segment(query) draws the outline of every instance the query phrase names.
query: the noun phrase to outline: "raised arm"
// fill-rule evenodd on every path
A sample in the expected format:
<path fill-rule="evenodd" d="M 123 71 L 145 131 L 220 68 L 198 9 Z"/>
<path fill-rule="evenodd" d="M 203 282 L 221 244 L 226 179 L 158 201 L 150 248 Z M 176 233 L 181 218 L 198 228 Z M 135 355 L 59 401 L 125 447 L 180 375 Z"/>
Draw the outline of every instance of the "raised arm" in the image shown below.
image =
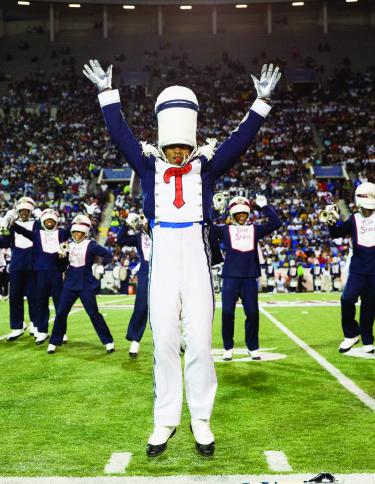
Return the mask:
<path fill-rule="evenodd" d="M 106 125 L 113 143 L 120 151 L 137 174 L 141 177 L 145 170 L 145 160 L 142 154 L 141 146 L 128 126 L 124 118 L 121 108 L 119 92 L 117 89 L 113 90 L 111 86 L 112 80 L 112 66 L 109 67 L 105 73 L 97 60 L 90 60 L 90 66 L 85 63 L 83 74 L 98 88 L 99 92 L 98 98 L 101 106 Z"/>
<path fill-rule="evenodd" d="M 347 235 L 351 235 L 353 231 L 353 225 L 351 221 L 351 217 L 346 221 L 341 223 L 339 222 L 334 225 L 328 225 L 328 228 L 331 238 L 335 239 L 337 238 L 344 237 Z"/>
<path fill-rule="evenodd" d="M 260 80 L 252 75 L 253 80 L 258 96 L 248 112 L 240 124 L 222 144 L 217 149 L 214 156 L 211 161 L 211 172 L 214 178 L 218 178 L 230 169 L 247 150 L 254 139 L 265 119 L 271 109 L 269 104 L 271 92 L 275 87 L 281 75 L 277 66 L 274 70 L 272 63 L 268 66 L 265 64 L 262 69 Z"/>
<path fill-rule="evenodd" d="M 255 225 L 256 232 L 256 236 L 257 240 L 258 240 L 270 234 L 275 230 L 282 225 L 282 222 L 278 215 L 272 206 L 268 205 L 267 202 L 266 197 L 259 195 L 256 198 L 256 204 L 262 211 L 264 215 L 268 218 L 268 222 L 264 224 Z"/>
<path fill-rule="evenodd" d="M 117 241 L 118 245 L 123 246 L 135 246 L 137 242 L 137 238 L 136 235 L 128 235 L 129 227 L 125 222 L 121 227 L 118 233 L 117 237 Z"/>

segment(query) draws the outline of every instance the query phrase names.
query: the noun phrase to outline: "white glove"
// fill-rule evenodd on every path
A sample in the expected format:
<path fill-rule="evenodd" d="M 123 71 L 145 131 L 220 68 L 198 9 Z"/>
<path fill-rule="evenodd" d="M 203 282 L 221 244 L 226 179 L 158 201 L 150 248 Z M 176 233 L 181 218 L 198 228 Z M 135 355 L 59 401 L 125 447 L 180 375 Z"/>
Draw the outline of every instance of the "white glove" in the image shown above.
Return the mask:
<path fill-rule="evenodd" d="M 87 214 L 91 216 L 92 215 L 96 212 L 97 208 L 98 208 L 96 203 L 95 202 L 89 205 L 85 203 L 84 202 L 84 206 L 86 210 Z"/>
<path fill-rule="evenodd" d="M 5 227 L 3 228 L 8 229 L 19 217 L 17 211 L 13 209 L 7 211 L 2 221 L 2 227 Z"/>
<path fill-rule="evenodd" d="M 99 264 L 95 263 L 94 265 L 93 263 L 92 270 L 93 276 L 98 280 L 100 280 L 104 273 L 104 266 L 101 264 Z"/>
<path fill-rule="evenodd" d="M 265 196 L 261 195 L 256 195 L 256 197 L 255 202 L 258 207 L 261 208 L 265 207 L 267 204 L 267 200 Z"/>
<path fill-rule="evenodd" d="M 98 88 L 99 92 L 101 92 L 106 89 L 111 89 L 112 79 L 112 65 L 109 66 L 106 72 L 101 68 L 99 61 L 95 59 L 95 60 L 89 60 L 90 66 L 86 64 L 84 65 L 83 74 Z"/>
<path fill-rule="evenodd" d="M 257 97 L 263 99 L 270 99 L 271 93 L 275 87 L 281 77 L 281 73 L 279 73 L 279 67 L 273 68 L 273 64 L 269 64 L 268 69 L 266 64 L 264 64 L 261 73 L 260 80 L 252 74 L 251 75 L 255 87 L 257 92 Z"/>
<path fill-rule="evenodd" d="M 35 208 L 37 209 L 34 209 L 33 213 L 33 217 L 37 220 L 39 219 L 42 213 L 42 210 L 39 208 Z"/>

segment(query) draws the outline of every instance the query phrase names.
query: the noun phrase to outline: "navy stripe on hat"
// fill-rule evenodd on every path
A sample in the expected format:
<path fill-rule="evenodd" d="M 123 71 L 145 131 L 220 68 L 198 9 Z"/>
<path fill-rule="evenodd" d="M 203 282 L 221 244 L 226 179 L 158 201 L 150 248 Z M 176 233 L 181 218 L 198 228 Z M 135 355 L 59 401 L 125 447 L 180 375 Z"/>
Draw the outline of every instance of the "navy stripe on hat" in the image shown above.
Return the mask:
<path fill-rule="evenodd" d="M 172 100 L 166 101 L 158 105 L 155 109 L 155 113 L 157 114 L 161 111 L 166 109 L 180 107 L 184 108 L 191 109 L 197 112 L 199 111 L 198 105 L 195 103 L 191 101 L 184 99 L 176 99 Z"/>

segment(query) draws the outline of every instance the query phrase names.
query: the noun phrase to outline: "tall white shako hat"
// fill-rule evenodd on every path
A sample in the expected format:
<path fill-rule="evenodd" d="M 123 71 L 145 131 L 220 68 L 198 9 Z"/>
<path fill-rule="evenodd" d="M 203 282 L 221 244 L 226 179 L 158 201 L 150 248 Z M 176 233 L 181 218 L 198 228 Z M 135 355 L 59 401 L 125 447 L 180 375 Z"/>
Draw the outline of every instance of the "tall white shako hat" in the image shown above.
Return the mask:
<path fill-rule="evenodd" d="M 355 203 L 358 208 L 364 208 L 366 209 L 375 210 L 375 184 L 370 182 L 366 182 L 361 184 L 356 188 L 355 193 Z"/>
<path fill-rule="evenodd" d="M 58 214 L 55 210 L 51 209 L 46 209 L 41 213 L 40 220 L 41 224 L 44 229 L 48 231 L 49 230 L 53 230 L 57 229 L 58 218 L 59 218 Z M 46 219 L 47 220 L 50 219 L 54 220 L 56 225 L 51 229 L 46 228 L 45 223 Z"/>
<path fill-rule="evenodd" d="M 76 231 L 85 233 L 87 238 L 91 228 L 91 222 L 90 218 L 85 215 L 76 215 L 72 221 L 71 232 L 72 232 Z"/>
<path fill-rule="evenodd" d="M 35 208 L 35 204 L 34 200 L 30 197 L 22 197 L 17 201 L 16 206 L 16 211 L 18 212 L 23 209 L 29 210 L 31 214 L 33 212 Z"/>
<path fill-rule="evenodd" d="M 158 126 L 158 145 L 161 149 L 169 145 L 178 144 L 184 144 L 196 148 L 197 145 L 196 136 L 197 127 L 198 101 L 193 91 L 188 88 L 176 85 L 168 87 L 161 92 L 157 98 L 155 105 L 155 112 L 157 116 Z"/>

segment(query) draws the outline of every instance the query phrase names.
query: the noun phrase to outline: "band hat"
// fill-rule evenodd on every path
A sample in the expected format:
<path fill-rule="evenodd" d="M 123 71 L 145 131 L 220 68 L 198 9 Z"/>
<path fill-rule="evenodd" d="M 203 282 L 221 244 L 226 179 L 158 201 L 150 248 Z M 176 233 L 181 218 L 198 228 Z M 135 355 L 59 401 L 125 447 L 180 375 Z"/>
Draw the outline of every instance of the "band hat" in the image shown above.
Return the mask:
<path fill-rule="evenodd" d="M 355 195 L 355 203 L 357 207 L 366 209 L 375 210 L 375 184 L 370 182 L 366 182 L 361 184 L 356 188 Z"/>
<path fill-rule="evenodd" d="M 34 200 L 30 197 L 23 197 L 19 199 L 16 205 L 16 211 L 18 211 L 24 209 L 28 210 L 31 212 L 33 212 L 35 208 L 35 204 Z"/>
<path fill-rule="evenodd" d="M 176 85 L 168 87 L 161 92 L 158 97 L 155 104 L 155 112 L 157 116 L 158 126 L 158 147 L 163 148 L 169 145 L 178 144 L 184 144 L 196 149 L 197 143 L 196 139 L 197 123 L 197 116 L 199 108 L 197 98 L 193 91 L 188 88 Z"/>
<path fill-rule="evenodd" d="M 71 232 L 78 231 L 78 232 L 82 232 L 86 234 L 88 234 L 91 228 L 91 221 L 88 216 L 82 215 L 78 215 L 72 220 Z"/>

